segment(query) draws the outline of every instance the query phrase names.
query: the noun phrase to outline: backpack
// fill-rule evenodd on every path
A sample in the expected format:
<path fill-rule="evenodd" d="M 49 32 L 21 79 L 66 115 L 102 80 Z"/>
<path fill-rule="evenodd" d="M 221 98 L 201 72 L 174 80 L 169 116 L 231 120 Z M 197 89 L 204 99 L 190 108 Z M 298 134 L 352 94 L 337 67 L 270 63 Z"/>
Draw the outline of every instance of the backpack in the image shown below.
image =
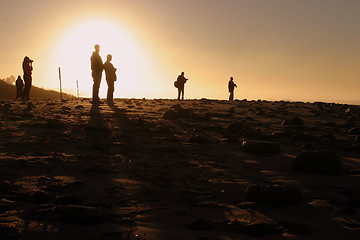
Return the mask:
<path fill-rule="evenodd" d="M 176 88 L 180 88 L 179 87 L 178 81 L 175 81 L 174 83 L 174 87 Z"/>

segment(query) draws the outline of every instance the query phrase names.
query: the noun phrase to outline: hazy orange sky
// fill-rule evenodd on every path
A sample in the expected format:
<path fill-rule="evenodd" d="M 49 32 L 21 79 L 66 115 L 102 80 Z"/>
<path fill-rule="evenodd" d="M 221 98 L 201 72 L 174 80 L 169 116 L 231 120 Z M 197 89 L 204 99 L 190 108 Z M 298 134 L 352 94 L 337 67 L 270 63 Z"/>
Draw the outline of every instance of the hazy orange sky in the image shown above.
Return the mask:
<path fill-rule="evenodd" d="M 238 87 L 235 92 L 235 98 L 243 99 L 291 100 L 341 102 L 360 104 L 360 13 L 360 0 L 183 0 L 179 1 L 171 0 L 55 0 L 0 0 L 0 40 L 2 51 L 0 62 L 0 78 L 22 75 L 21 64 L 25 54 L 34 60 L 33 84 L 41 87 L 58 89 L 58 67 L 62 68 L 64 87 L 68 92 L 75 93 L 76 80 L 79 81 L 81 97 L 89 97 L 92 83 L 89 59 L 95 43 L 102 45 L 101 55 L 105 61 L 107 53 L 113 54 L 113 63 L 118 69 L 118 80 L 115 86 L 115 97 L 175 98 L 177 93 L 173 83 L 182 70 L 189 79 L 185 91 L 185 98 L 201 98 L 228 99 L 227 82 L 232 75 Z M 104 79 L 101 88 L 101 97 L 105 97 L 106 85 Z"/>

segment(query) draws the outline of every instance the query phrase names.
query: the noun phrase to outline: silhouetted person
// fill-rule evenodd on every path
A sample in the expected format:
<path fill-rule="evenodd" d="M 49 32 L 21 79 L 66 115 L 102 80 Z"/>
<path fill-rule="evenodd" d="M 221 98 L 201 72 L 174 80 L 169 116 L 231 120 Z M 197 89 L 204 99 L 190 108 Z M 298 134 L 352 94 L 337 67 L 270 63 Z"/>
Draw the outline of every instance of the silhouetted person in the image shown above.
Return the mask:
<path fill-rule="evenodd" d="M 19 75 L 15 83 L 16 87 L 16 99 L 17 99 L 22 97 L 23 89 L 24 84 L 22 78 L 21 80 L 21 76 Z"/>
<path fill-rule="evenodd" d="M 110 54 L 107 55 L 107 60 L 104 64 L 103 67 L 105 71 L 106 79 L 108 87 L 107 96 L 107 102 L 109 103 L 113 103 L 114 81 L 115 83 L 116 79 L 116 69 L 111 62 L 112 58 L 112 55 Z"/>
<path fill-rule="evenodd" d="M 23 77 L 25 84 L 24 90 L 22 95 L 22 99 L 28 100 L 29 98 L 30 90 L 32 83 L 32 74 L 33 68 L 32 64 L 33 60 L 32 61 L 29 57 L 25 56 L 22 64 L 23 72 L 24 73 Z"/>
<path fill-rule="evenodd" d="M 184 76 L 184 72 L 182 72 L 181 75 L 179 75 L 176 82 L 176 86 L 178 89 L 178 99 L 179 101 L 181 96 L 181 100 L 184 100 L 184 86 L 188 79 L 187 80 Z"/>
<path fill-rule="evenodd" d="M 233 81 L 233 77 L 230 77 L 230 80 L 228 84 L 228 89 L 230 94 L 229 99 L 229 101 L 233 101 L 234 97 L 234 88 L 238 87 L 237 86 Z"/>
<path fill-rule="evenodd" d="M 100 103 L 99 92 L 100 85 L 102 77 L 103 65 L 103 64 L 100 54 L 99 56 L 100 49 L 100 45 L 96 44 L 94 47 L 95 51 L 92 53 L 91 60 L 91 66 L 93 81 L 93 88 L 92 99 L 94 104 Z"/>

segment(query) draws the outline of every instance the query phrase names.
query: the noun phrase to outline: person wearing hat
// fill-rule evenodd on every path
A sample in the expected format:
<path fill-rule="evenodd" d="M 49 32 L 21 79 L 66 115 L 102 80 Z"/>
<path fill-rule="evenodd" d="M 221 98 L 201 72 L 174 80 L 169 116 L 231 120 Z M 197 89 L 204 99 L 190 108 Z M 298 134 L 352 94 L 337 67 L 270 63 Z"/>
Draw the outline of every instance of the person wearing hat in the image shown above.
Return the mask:
<path fill-rule="evenodd" d="M 116 69 L 111 62 L 112 58 L 112 55 L 110 54 L 107 55 L 107 60 L 104 64 L 103 66 L 105 71 L 107 86 L 108 84 L 107 98 L 107 102 L 110 104 L 114 103 L 113 102 L 114 83 L 116 80 Z"/>
<path fill-rule="evenodd" d="M 229 99 L 229 101 L 233 101 L 234 97 L 234 88 L 238 87 L 237 86 L 233 81 L 233 77 L 230 77 L 230 80 L 228 84 L 228 89 L 230 94 Z"/>
<path fill-rule="evenodd" d="M 24 90 L 22 95 L 22 99 L 27 100 L 29 100 L 30 89 L 32 85 L 32 74 L 33 68 L 32 64 L 33 60 L 32 60 L 27 56 L 25 56 L 22 64 L 23 72 L 24 73 L 23 77 L 25 84 Z"/>
<path fill-rule="evenodd" d="M 91 66 L 93 82 L 93 91 L 92 96 L 93 104 L 97 104 L 100 103 L 99 92 L 100 85 L 102 77 L 103 66 L 103 62 L 101 56 L 99 55 L 100 49 L 100 45 L 96 44 L 94 47 L 95 51 L 93 52 L 90 61 L 91 59 Z"/>

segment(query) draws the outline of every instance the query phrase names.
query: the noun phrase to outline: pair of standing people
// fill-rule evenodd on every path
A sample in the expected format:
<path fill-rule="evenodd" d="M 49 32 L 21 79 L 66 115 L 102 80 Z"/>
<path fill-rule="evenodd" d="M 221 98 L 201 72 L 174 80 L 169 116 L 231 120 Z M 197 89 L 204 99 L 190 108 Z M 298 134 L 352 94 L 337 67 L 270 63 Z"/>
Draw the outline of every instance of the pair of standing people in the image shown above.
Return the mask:
<path fill-rule="evenodd" d="M 20 98 L 24 100 L 29 100 L 30 90 L 30 89 L 32 85 L 32 77 L 33 65 L 32 67 L 33 60 L 32 60 L 27 56 L 25 56 L 22 64 L 23 72 L 23 78 L 25 83 L 24 85 L 23 81 L 19 75 L 16 81 L 16 87 L 17 91 L 16 95 L 16 99 Z"/>
<path fill-rule="evenodd" d="M 100 102 L 99 93 L 100 83 L 101 85 L 102 74 L 103 70 L 105 70 L 107 85 L 108 85 L 107 100 L 108 103 L 113 103 L 114 82 L 116 81 L 116 69 L 111 62 L 112 58 L 112 55 L 110 54 L 107 55 L 107 60 L 104 64 L 102 60 L 102 59 L 99 53 L 100 53 L 100 45 L 96 44 L 94 47 L 95 51 L 93 53 L 91 57 L 91 66 L 93 81 L 93 91 L 92 96 L 93 104 L 99 104 Z"/>

